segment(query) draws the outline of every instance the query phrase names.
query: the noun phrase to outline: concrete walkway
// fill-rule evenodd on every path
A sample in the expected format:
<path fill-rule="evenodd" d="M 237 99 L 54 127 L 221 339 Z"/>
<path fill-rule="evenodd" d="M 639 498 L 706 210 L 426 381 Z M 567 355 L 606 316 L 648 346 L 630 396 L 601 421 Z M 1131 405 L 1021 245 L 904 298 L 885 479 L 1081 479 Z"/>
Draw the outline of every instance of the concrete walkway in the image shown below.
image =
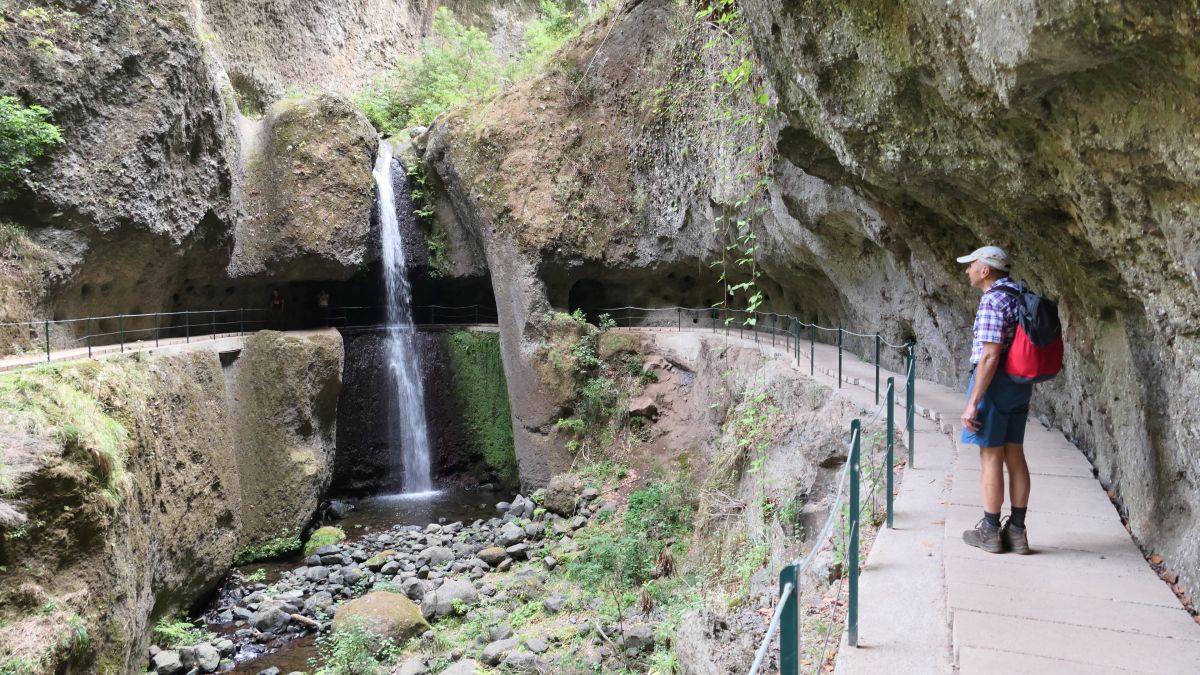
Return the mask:
<path fill-rule="evenodd" d="M 1033 478 L 1028 522 L 1032 555 L 990 554 L 965 545 L 960 536 L 982 517 L 978 448 L 958 445 L 959 419 L 966 395 L 933 382 L 917 380 L 914 465 L 905 468 L 895 505 L 895 529 L 881 529 L 865 562 L 860 583 L 859 646 L 849 647 L 844 634 L 836 669 L 838 673 L 1086 674 L 1127 673 L 1200 674 L 1200 627 L 1145 561 L 1081 452 L 1057 432 L 1032 420 L 1027 428 L 1026 454 Z M 874 411 L 874 367 L 847 353 L 843 361 L 843 393 Z M 837 386 L 837 347 L 816 346 L 816 378 Z M 736 343 L 777 351 L 796 361 L 785 343 L 730 337 Z M 803 344 L 797 369 L 809 373 L 807 345 Z M 898 390 L 905 386 L 902 374 L 883 372 L 880 379 L 895 376 Z M 897 395 L 897 420 L 903 420 L 903 395 Z"/>

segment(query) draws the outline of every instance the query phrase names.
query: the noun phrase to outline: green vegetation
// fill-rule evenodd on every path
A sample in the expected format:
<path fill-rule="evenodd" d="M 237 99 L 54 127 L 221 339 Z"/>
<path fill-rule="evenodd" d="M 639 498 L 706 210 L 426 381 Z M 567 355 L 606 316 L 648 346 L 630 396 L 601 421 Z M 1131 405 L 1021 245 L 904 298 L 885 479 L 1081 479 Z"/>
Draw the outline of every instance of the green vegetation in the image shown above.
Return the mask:
<path fill-rule="evenodd" d="M 15 96 L 2 96 L 0 100 L 0 199 L 11 198 L 11 185 L 27 170 L 34 159 L 44 154 L 50 147 L 64 143 L 60 129 L 50 121 L 50 111 L 39 105 L 25 106 Z"/>
<path fill-rule="evenodd" d="M 120 490 L 125 474 L 125 462 L 131 442 L 126 426 L 113 417 L 99 399 L 106 387 L 127 387 L 135 390 L 138 385 L 132 382 L 114 382 L 120 375 L 114 369 L 107 369 L 98 362 L 81 362 L 63 365 L 45 365 L 0 375 L 0 412 L 6 413 L 7 422 L 29 433 L 56 438 L 63 447 L 63 460 L 79 470 L 80 481 L 91 482 L 101 490 L 102 498 L 113 508 L 120 502 Z"/>
<path fill-rule="evenodd" d="M 167 649 L 193 645 L 213 639 L 213 634 L 196 626 L 179 615 L 179 617 L 161 617 L 153 628 L 153 643 Z"/>
<path fill-rule="evenodd" d="M 245 575 L 244 578 L 245 582 L 252 584 L 265 582 L 267 575 L 266 570 L 262 568 L 259 568 L 252 573 Z"/>
<path fill-rule="evenodd" d="M 320 659 L 310 659 L 310 665 L 314 670 L 316 675 L 381 675 L 390 671 L 398 653 L 395 643 L 390 639 L 381 639 L 370 630 L 363 619 L 340 627 L 336 632 L 324 634 L 317 638 L 318 649 L 321 655 Z M 321 667 L 317 667 L 318 662 L 323 663 Z"/>
<path fill-rule="evenodd" d="M 579 540 L 586 551 L 568 564 L 568 576 L 586 587 L 606 589 L 613 594 L 635 589 L 653 579 L 667 575 L 673 563 L 667 563 L 685 552 L 683 539 L 691 532 L 693 507 L 685 492 L 687 484 L 686 476 L 673 483 L 654 483 L 630 494 L 627 511 L 619 522 L 605 527 L 592 527 L 580 533 Z"/>
<path fill-rule="evenodd" d="M 312 533 L 309 539 L 304 546 L 304 555 L 308 556 L 312 555 L 321 547 L 338 543 L 346 539 L 346 534 L 341 528 L 333 526 L 326 526 L 318 529 Z"/>
<path fill-rule="evenodd" d="M 380 132 L 393 133 L 410 126 L 428 126 L 440 112 L 464 101 L 480 100 L 497 91 L 505 84 L 530 74 L 571 37 L 577 34 L 582 24 L 580 13 L 568 9 L 568 3 L 563 0 L 540 0 L 541 15 L 526 29 L 519 57 L 508 63 L 501 63 L 496 57 L 488 36 L 479 29 L 462 25 L 448 8 L 439 8 L 435 15 L 431 35 L 424 40 L 419 56 L 399 64 L 390 75 L 354 95 L 354 100 Z"/>
<path fill-rule="evenodd" d="M 255 546 L 249 546 L 238 550 L 235 554 L 232 565 L 238 566 L 269 559 L 277 558 L 300 549 L 302 545 L 299 533 L 294 533 L 289 529 L 285 529 L 280 535 L 262 544 Z"/>
<path fill-rule="evenodd" d="M 477 456 L 506 483 L 515 484 L 517 480 L 517 468 L 506 379 L 504 375 L 498 334 L 455 331 L 450 334 L 450 365 L 454 376 L 455 400 L 462 415 L 472 453 Z"/>

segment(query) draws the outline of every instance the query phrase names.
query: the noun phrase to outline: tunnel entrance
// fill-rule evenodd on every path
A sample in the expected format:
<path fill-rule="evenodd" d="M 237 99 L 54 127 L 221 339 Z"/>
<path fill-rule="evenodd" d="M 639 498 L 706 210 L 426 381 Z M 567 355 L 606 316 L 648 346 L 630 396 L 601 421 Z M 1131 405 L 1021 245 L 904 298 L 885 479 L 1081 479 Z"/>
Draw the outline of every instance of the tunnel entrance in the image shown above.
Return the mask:
<path fill-rule="evenodd" d="M 599 324 L 599 315 L 612 306 L 608 303 L 606 286 L 600 282 L 590 279 L 581 279 L 572 285 L 568 294 L 568 311 L 582 310 L 591 324 Z"/>

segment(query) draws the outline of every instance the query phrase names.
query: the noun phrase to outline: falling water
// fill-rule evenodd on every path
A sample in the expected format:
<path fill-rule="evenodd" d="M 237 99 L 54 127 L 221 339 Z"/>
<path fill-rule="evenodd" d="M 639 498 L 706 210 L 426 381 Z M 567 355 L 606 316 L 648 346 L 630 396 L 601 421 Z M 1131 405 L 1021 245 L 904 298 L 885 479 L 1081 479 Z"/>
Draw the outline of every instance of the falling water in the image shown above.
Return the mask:
<path fill-rule="evenodd" d="M 389 416 L 389 427 L 394 474 L 402 472 L 404 493 L 423 493 L 433 489 L 430 474 L 430 449 L 425 416 L 423 389 L 413 343 L 413 325 L 411 307 L 411 288 L 407 278 L 404 245 L 398 218 L 405 218 L 407 229 L 412 232 L 413 209 L 406 176 L 394 186 L 392 178 L 394 164 L 392 147 L 388 141 L 382 139 L 373 173 L 377 189 L 381 228 L 381 239 L 386 293 L 387 331 L 386 355 L 394 397 L 394 404 Z M 398 215 L 396 206 L 398 202 L 403 207 Z"/>

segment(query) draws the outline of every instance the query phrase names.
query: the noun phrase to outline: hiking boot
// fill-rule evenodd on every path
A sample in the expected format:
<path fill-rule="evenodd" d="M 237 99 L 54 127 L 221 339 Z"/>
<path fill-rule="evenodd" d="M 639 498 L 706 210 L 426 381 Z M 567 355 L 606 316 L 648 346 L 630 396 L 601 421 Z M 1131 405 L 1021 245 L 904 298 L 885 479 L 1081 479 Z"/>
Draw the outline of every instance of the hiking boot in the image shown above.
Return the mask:
<path fill-rule="evenodd" d="M 964 531 L 963 539 L 966 544 L 983 550 L 990 553 L 1002 553 L 1004 549 L 1001 539 L 1000 528 L 988 525 L 985 520 L 981 519 L 974 529 Z"/>
<path fill-rule="evenodd" d="M 1028 543 L 1026 528 L 1017 528 L 1011 525 L 1007 517 L 1000 531 L 1000 538 L 1004 549 L 1019 554 L 1026 555 L 1031 553 Z"/>

